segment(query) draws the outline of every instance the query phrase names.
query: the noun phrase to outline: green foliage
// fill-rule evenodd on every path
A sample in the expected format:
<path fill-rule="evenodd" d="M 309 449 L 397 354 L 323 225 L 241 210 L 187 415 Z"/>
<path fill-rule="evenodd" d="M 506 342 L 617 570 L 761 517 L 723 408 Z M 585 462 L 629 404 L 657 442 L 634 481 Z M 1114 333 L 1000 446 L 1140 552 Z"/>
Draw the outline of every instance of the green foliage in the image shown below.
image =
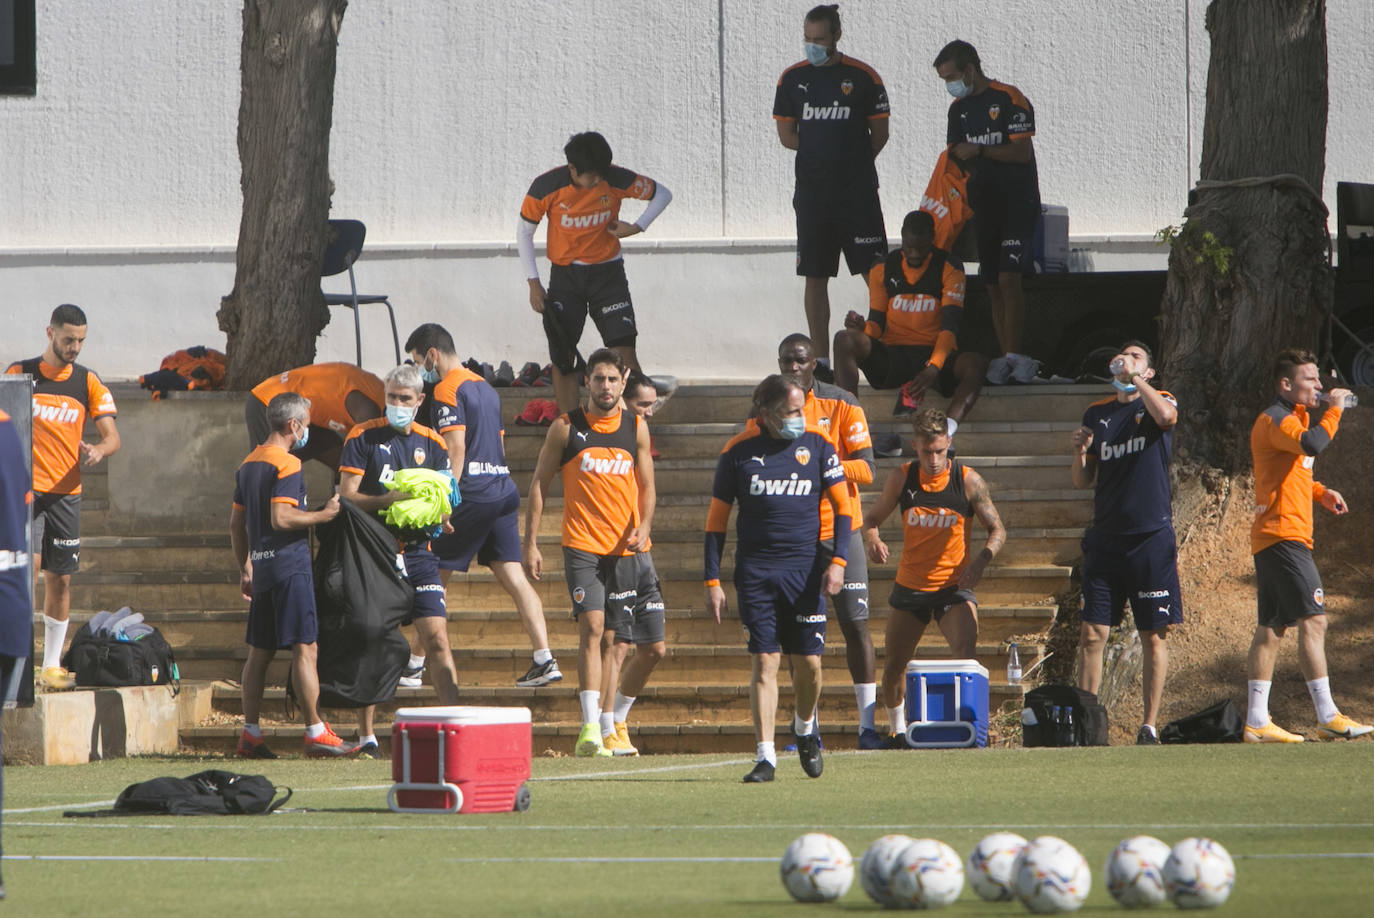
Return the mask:
<path fill-rule="evenodd" d="M 1195 224 L 1186 221 L 1182 227 L 1170 224 L 1155 232 L 1154 238 L 1158 243 L 1180 250 L 1197 265 L 1209 265 L 1217 278 L 1224 279 L 1229 276 L 1234 249 L 1222 243 L 1211 230 L 1198 230 Z"/>

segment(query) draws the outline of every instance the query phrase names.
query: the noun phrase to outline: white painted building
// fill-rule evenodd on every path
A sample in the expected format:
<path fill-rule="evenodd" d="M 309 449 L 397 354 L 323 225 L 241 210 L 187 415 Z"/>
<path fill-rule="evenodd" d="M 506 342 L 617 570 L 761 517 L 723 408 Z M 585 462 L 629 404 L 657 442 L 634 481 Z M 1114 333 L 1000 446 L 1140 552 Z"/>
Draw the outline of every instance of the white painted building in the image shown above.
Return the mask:
<path fill-rule="evenodd" d="M 646 369 L 693 378 L 752 378 L 772 367 L 772 348 L 784 333 L 803 328 L 800 279 L 793 276 L 792 155 L 778 143 L 770 111 L 780 71 L 801 58 L 801 22 L 811 0 L 595 0 L 471 2 L 352 0 L 341 28 L 331 152 L 335 215 L 363 219 L 370 235 L 357 271 L 365 291 L 391 294 L 403 336 L 420 321 L 439 320 L 455 332 L 461 352 L 487 361 L 546 359 L 513 244 L 518 207 L 532 177 L 560 163 L 568 134 L 594 128 L 606 134 L 620 163 L 659 179 L 674 192 L 675 201 L 649 232 L 625 245 Z M 37 353 L 52 306 L 76 301 L 92 316 L 85 361 L 113 379 L 155 369 L 163 354 L 196 343 L 224 347 L 213 315 L 232 284 L 241 203 L 236 138 L 242 0 L 38 1 L 36 97 L 0 97 L 0 355 L 5 361 Z M 1070 209 L 1072 245 L 1093 249 L 1096 268 L 1163 265 L 1163 255 L 1149 240 L 1155 229 L 1179 221 L 1200 155 L 1208 50 L 1204 0 L 948 0 L 848 0 L 840 48 L 879 70 L 892 100 L 891 140 L 878 161 L 889 233 L 918 201 L 943 142 L 948 96 L 930 64 L 939 47 L 956 36 L 976 44 L 988 75 L 1019 85 L 1035 104 L 1042 197 Z M 1330 97 L 1325 198 L 1333 210 L 1336 179 L 1373 181 L 1367 154 L 1374 145 L 1369 96 L 1374 70 L 1374 5 L 1362 0 L 1329 0 Z M 364 312 L 368 367 L 383 372 L 391 360 L 384 315 Z M 352 359 L 352 325 L 346 312 L 337 314 L 320 342 L 319 359 Z M 832 283 L 832 322 L 866 302 L 859 282 L 843 277 Z"/>

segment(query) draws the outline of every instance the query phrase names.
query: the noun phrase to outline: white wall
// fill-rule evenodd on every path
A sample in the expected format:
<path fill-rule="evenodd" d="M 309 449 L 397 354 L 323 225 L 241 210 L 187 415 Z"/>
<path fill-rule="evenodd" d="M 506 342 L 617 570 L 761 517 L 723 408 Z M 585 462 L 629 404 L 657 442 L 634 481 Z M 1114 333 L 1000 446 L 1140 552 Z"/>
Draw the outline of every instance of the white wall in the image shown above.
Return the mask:
<path fill-rule="evenodd" d="M 331 154 L 335 214 L 366 220 L 370 245 L 358 267 L 365 286 L 394 296 L 403 335 L 417 322 L 437 317 L 456 326 L 484 359 L 538 359 L 538 336 L 510 244 L 520 199 L 534 175 L 559 163 L 567 134 L 594 127 L 606 134 L 622 163 L 664 181 L 676 199 L 627 260 L 649 367 L 693 377 L 756 376 L 758 349 L 801 325 L 800 284 L 791 273 L 791 154 L 778 145 L 770 111 L 778 73 L 800 58 L 801 19 L 811 0 L 682 0 L 676 3 L 514 0 L 505 4 L 358 1 L 347 9 L 341 34 Z M 113 378 L 147 371 L 170 350 L 196 343 L 222 344 L 213 315 L 231 285 L 240 205 L 236 136 L 241 0 L 105 2 L 39 0 L 37 98 L 0 98 L 0 359 L 37 352 L 48 312 L 59 301 L 78 301 L 93 314 L 90 363 Z M 946 39 L 963 36 L 979 48 L 987 73 L 1022 87 L 1035 105 L 1043 198 L 1069 207 L 1075 243 L 1097 247 L 1097 267 L 1159 259 L 1143 241 L 1158 227 L 1179 220 L 1200 152 L 1207 60 L 1204 0 L 1107 4 L 1085 0 L 953 0 L 940 4 L 890 0 L 848 0 L 841 48 L 877 68 L 892 98 L 892 140 L 878 162 L 889 225 L 917 201 L 943 139 L 947 96 L 929 63 Z M 1325 196 L 1333 207 L 1336 179 L 1374 181 L 1366 153 L 1374 144 L 1367 97 L 1374 72 L 1374 3 L 1330 0 L 1328 14 L 1331 97 Z M 336 320 L 321 343 L 321 358 L 351 354 L 351 326 Z M 864 302 L 857 282 L 842 279 L 835 288 L 834 318 Z M 701 326 L 732 329 L 734 346 L 698 340 Z M 390 348 L 373 339 L 366 360 L 384 369 Z"/>

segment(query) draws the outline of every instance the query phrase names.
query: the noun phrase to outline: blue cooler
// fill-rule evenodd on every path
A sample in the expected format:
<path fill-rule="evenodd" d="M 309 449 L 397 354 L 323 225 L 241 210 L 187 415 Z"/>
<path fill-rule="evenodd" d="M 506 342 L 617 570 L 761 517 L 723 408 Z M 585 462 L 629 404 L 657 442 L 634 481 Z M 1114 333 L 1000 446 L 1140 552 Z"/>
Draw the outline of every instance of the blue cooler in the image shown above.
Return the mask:
<path fill-rule="evenodd" d="M 906 666 L 906 691 L 907 741 L 912 748 L 985 747 L 987 742 L 989 699 L 989 672 L 974 660 L 913 660 Z"/>

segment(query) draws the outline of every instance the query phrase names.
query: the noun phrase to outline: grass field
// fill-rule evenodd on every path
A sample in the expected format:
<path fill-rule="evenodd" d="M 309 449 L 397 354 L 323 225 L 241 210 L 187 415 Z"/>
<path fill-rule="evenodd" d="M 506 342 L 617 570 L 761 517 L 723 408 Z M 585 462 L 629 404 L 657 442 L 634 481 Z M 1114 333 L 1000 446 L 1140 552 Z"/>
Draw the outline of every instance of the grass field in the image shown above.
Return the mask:
<path fill-rule="evenodd" d="M 1142 832 L 1172 843 L 1190 834 L 1222 841 L 1236 859 L 1237 887 L 1222 911 L 1237 915 L 1369 916 L 1374 888 L 1374 742 L 1259 748 L 1245 746 L 828 753 L 823 778 L 807 780 L 793 756 L 783 756 L 775 784 L 746 786 L 739 779 L 753 763 L 740 756 L 680 756 L 619 760 L 535 759 L 529 811 L 488 815 L 397 815 L 385 809 L 390 762 L 288 760 L 255 763 L 179 758 L 120 760 L 75 767 L 5 769 L 4 875 L 9 894 L 0 912 L 26 916 L 218 916 L 330 914 L 393 915 L 634 915 L 792 916 L 877 909 L 857 883 L 837 904 L 803 905 L 790 901 L 778 880 L 777 859 L 794 836 L 817 828 L 838 836 L 858 859 L 870 841 L 890 831 L 942 839 L 964 856 L 983 834 L 997 829 L 1062 835 L 1082 851 L 1093 870 L 1093 889 L 1081 914 L 1119 911 L 1100 882 L 1101 864 L 1119 839 Z M 148 817 L 87 820 L 62 818 L 63 809 L 107 804 L 129 783 L 161 775 L 187 775 L 210 766 L 258 772 L 296 791 L 286 810 L 267 817 Z M 947 915 L 1027 915 L 1019 904 L 983 904 L 968 887 Z"/>

